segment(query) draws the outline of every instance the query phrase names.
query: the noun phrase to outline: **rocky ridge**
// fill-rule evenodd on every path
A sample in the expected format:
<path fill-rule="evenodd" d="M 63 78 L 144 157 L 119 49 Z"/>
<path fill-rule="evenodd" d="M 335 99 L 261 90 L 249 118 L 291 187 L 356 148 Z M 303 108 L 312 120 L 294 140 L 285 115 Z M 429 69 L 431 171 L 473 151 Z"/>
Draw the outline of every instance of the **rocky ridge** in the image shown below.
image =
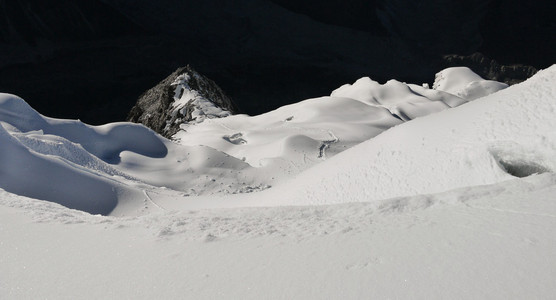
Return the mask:
<path fill-rule="evenodd" d="M 178 69 L 154 87 L 148 90 L 140 96 L 136 104 L 131 110 L 126 120 L 132 122 L 140 123 L 152 129 L 165 137 L 170 138 L 184 125 L 201 122 L 207 119 L 223 117 L 234 114 L 237 110 L 232 101 L 215 82 L 200 74 L 188 65 Z"/>

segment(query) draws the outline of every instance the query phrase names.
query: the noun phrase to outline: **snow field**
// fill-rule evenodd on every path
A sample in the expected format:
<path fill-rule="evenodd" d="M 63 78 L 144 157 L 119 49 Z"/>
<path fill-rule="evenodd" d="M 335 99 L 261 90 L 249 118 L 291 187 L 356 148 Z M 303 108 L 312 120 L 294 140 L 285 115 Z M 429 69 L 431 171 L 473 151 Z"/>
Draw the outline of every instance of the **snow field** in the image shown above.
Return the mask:
<path fill-rule="evenodd" d="M 218 119 L 207 118 L 186 126 L 174 136 L 175 142 L 166 140 L 140 125 L 127 123 L 116 123 L 99 126 L 89 126 L 78 121 L 54 119 L 42 116 L 16 96 L 4 94 L 0 96 L 0 120 L 6 142 L 16 145 L 9 153 L 21 152 L 29 158 L 6 160 L 5 174 L 0 180 L 0 188 L 19 194 L 60 203 L 71 208 L 81 209 L 96 214 L 136 215 L 161 210 L 159 201 L 187 196 L 226 195 L 259 191 L 283 184 L 302 172 L 357 144 L 375 137 L 390 128 L 411 119 L 465 103 L 466 99 L 441 91 L 403 83 L 392 80 L 383 85 L 364 77 L 352 85 L 346 85 L 333 92 L 332 96 L 306 100 L 262 115 L 252 117 L 240 115 Z M 461 94 L 467 94 L 467 86 L 477 83 L 481 94 L 490 93 L 504 86 L 483 80 L 467 69 L 446 69 L 436 84 L 440 87 L 453 85 L 449 79 L 455 76 L 467 85 L 456 90 Z M 177 78 L 174 109 L 179 109 L 191 101 L 201 100 L 184 83 L 187 78 Z M 58 170 L 57 176 L 49 176 L 47 169 Z M 289 203 L 295 198 L 290 198 L 288 204 L 306 204 L 303 199 L 296 203 Z M 262 205 L 282 205 L 267 201 Z M 199 199 L 182 201 L 186 205 Z M 474 87 L 470 91 L 474 94 L 478 88 Z M 71 185 L 64 184 L 71 178 Z"/>
<path fill-rule="evenodd" d="M 423 115 L 460 104 L 503 86 L 478 80 L 465 70 L 445 70 L 438 76 L 434 90 L 392 81 L 380 86 L 367 79 L 340 88 L 330 97 L 307 100 L 257 117 L 233 116 L 222 119 L 208 119 L 177 134 L 176 141 L 167 141 L 142 126 L 126 123 L 89 126 L 78 121 L 58 120 L 41 116 L 15 95 L 0 94 L 0 293 L 6 299 L 38 298 L 237 299 L 486 299 L 551 299 L 555 293 L 556 165 L 556 66 L 552 66 L 525 82 L 437 114 Z M 404 123 L 410 116 L 422 116 Z"/>
<path fill-rule="evenodd" d="M 464 188 L 440 194 L 393 199 L 385 201 L 302 207 L 247 208 L 161 212 L 138 217 L 102 217 L 67 209 L 53 203 L 30 199 L 0 191 L 1 218 L 0 237 L 2 250 L 0 291 L 7 299 L 46 297 L 63 298 L 150 298 L 154 297 L 199 299 L 220 298 L 272 299 L 363 298 L 394 298 L 413 299 L 452 298 L 456 299 L 489 298 L 495 299 L 524 298 L 549 299 L 555 292 L 553 283 L 556 264 L 553 256 L 556 240 L 553 233 L 556 223 L 556 176 L 549 173 L 485 186 Z"/>

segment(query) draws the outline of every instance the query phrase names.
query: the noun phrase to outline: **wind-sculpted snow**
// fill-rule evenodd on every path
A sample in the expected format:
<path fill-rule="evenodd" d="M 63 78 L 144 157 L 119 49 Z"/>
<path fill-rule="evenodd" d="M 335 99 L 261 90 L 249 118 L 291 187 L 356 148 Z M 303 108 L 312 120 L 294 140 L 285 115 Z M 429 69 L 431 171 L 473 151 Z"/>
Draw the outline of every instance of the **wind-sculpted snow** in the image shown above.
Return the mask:
<path fill-rule="evenodd" d="M 41 131 L 45 134 L 58 136 L 79 144 L 90 153 L 106 161 L 117 162 L 122 151 L 131 151 L 140 154 L 153 157 L 164 157 L 167 153 L 166 147 L 157 135 L 145 127 L 129 123 L 115 123 L 99 126 L 89 126 L 79 121 L 67 120 L 62 120 L 44 117 L 31 108 L 25 101 L 18 97 L 6 94 L 0 94 L 0 121 L 10 124 L 15 130 L 20 132 Z"/>
<path fill-rule="evenodd" d="M 78 121 L 53 119 L 41 116 L 18 97 L 7 94 L 0 94 L 0 133 L 2 169 L 0 179 L 0 187 L 11 192 L 40 199 L 56 202 L 71 208 L 79 209 L 96 214 L 118 213 L 122 210 L 134 214 L 145 207 L 144 201 L 148 201 L 148 194 L 143 190 L 151 184 L 170 187 L 182 191 L 197 194 L 196 190 L 190 187 L 202 186 L 198 190 L 208 189 L 207 185 L 215 185 L 215 178 L 226 176 L 230 179 L 218 180 L 218 187 L 229 180 L 230 192 L 238 191 L 230 185 L 240 180 L 246 185 L 250 183 L 248 176 L 238 177 L 223 172 L 241 173 L 246 164 L 225 154 L 204 146 L 180 147 L 140 125 L 129 123 L 116 123 L 99 126 L 89 126 Z"/>
<path fill-rule="evenodd" d="M 174 208 L 212 206 L 216 202 L 209 200 L 202 205 L 200 196 L 242 194 L 263 191 L 275 186 L 263 195 L 264 200 L 252 201 L 253 197 L 231 197 L 219 205 L 230 206 L 253 205 L 271 205 L 362 201 L 361 190 L 374 200 L 408 193 L 437 191 L 450 187 L 450 179 L 432 179 L 432 175 L 415 181 L 416 187 L 402 170 L 419 173 L 413 166 L 420 164 L 397 157 L 399 151 L 415 150 L 414 159 L 425 162 L 429 160 L 412 142 L 416 136 L 432 131 L 427 127 L 448 128 L 450 124 L 464 117 L 458 115 L 452 120 L 442 120 L 435 126 L 415 127 L 416 133 L 403 133 L 389 139 L 391 128 L 408 121 L 412 124 L 420 124 L 418 118 L 466 103 L 470 100 L 502 89 L 506 85 L 483 80 L 466 68 L 452 68 L 440 72 L 433 88 L 390 80 L 384 85 L 365 77 L 350 85 L 345 85 L 332 92 L 331 96 L 305 100 L 258 116 L 237 115 L 214 119 L 207 118 L 201 123 L 185 126 L 169 141 L 140 125 L 128 123 L 116 123 L 99 126 L 89 126 L 78 121 L 53 119 L 42 116 L 16 96 L 2 94 L 0 98 L 0 119 L 4 131 L 3 138 L 18 147 L 10 152 L 21 151 L 34 158 L 5 160 L 6 170 L 0 180 L 0 188 L 23 195 L 51 201 L 93 213 L 120 215 L 132 215 Z M 350 160 L 326 160 L 362 142 L 378 145 L 349 155 Z M 482 176 L 479 169 L 474 174 L 476 181 L 462 180 L 460 185 L 494 182 L 492 178 Z M 358 170 L 366 168 L 356 180 L 344 180 L 352 177 L 349 170 Z M 69 177 L 82 181 L 70 186 L 63 183 Z M 88 207 L 92 197 L 105 204 Z M 502 165 L 513 160 L 505 158 L 499 160 Z M 61 174 L 51 178 L 49 169 Z M 366 183 L 364 178 L 372 178 L 377 182 Z M 351 192 L 344 191 L 343 185 L 352 188 Z M 100 185 L 92 189 L 85 184 Z M 460 163 L 452 160 L 447 166 Z M 54 167 L 44 167 L 46 161 Z M 382 158 L 377 160 L 377 152 Z"/>
<path fill-rule="evenodd" d="M 331 96 L 307 100 L 280 108 L 274 111 L 254 117 L 239 115 L 206 121 L 202 124 L 186 128 L 174 136 L 181 144 L 192 145 L 201 144 L 209 146 L 244 160 L 253 166 L 258 167 L 281 161 L 289 161 L 283 168 L 291 168 L 293 162 L 293 170 L 287 170 L 290 174 L 313 165 L 328 154 L 329 157 L 350 147 L 374 137 L 387 129 L 406 121 L 463 104 L 472 99 L 495 92 L 508 86 L 500 83 L 484 80 L 466 68 L 451 68 L 440 73 L 448 81 L 464 80 L 464 86 L 456 90 L 459 95 L 412 84 L 407 84 L 394 80 L 389 81 L 383 85 L 368 78 L 361 78 L 352 85 L 345 85 L 332 92 Z"/>
<path fill-rule="evenodd" d="M 327 163 L 316 166 L 297 177 L 295 182 L 287 187 L 290 194 L 280 196 L 284 203 L 324 204 L 359 201 L 369 201 L 395 197 L 439 192 L 461 187 L 489 184 L 537 173 L 556 171 L 556 135 L 554 131 L 556 127 L 556 66 L 539 73 L 527 81 L 460 107 L 400 125 L 331 159 Z"/>
<path fill-rule="evenodd" d="M 436 74 L 433 89 L 446 92 L 457 96 L 467 100 L 472 100 L 483 97 L 508 87 L 508 84 L 490 80 L 484 80 L 479 76 L 471 71 L 469 68 L 463 67 L 452 67 L 444 70 Z"/>
<path fill-rule="evenodd" d="M 4 298 L 136 298 L 255 299 L 268 298 L 301 299 L 451 299 L 455 298 L 484 299 L 552 299 L 554 294 L 556 206 L 556 69 L 555 65 L 523 83 L 466 104 L 459 96 L 393 81 L 379 86 L 366 78 L 336 91 L 335 96 L 308 100 L 255 117 L 233 116 L 188 126 L 171 142 L 140 126 L 122 123 L 93 127 L 77 122 L 41 117 L 20 98 L 0 93 L 0 294 Z M 445 87 L 469 96 L 480 90 L 488 94 L 490 83 L 447 84 L 452 74 L 445 72 Z M 464 105 L 426 116 L 420 113 L 436 111 L 428 105 L 455 106 L 461 101 Z M 424 116 L 405 122 L 400 119 L 416 115 Z M 105 152 L 106 143 L 115 143 L 109 152 Z"/>
<path fill-rule="evenodd" d="M 90 170 L 78 167 L 68 166 L 65 162 L 55 156 L 45 155 L 32 151 L 7 132 L 0 122 L 0 159 L 1 163 L 0 174 L 0 187 L 9 192 L 43 200 L 55 202 L 70 208 L 82 210 L 95 214 L 108 214 L 118 205 L 118 191 L 114 189 L 118 184 L 94 175 Z"/>

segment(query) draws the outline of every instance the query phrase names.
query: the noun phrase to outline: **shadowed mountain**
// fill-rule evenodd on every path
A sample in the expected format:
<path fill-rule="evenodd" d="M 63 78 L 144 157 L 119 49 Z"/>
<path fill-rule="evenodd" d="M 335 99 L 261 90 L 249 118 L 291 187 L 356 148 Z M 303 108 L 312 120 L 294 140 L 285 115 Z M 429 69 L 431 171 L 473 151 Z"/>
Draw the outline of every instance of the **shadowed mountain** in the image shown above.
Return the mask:
<path fill-rule="evenodd" d="M 136 0 L 92 0 L 80 1 L 58 0 L 3 0 L 0 6 L 0 91 L 21 95 L 41 112 L 55 117 L 76 118 L 94 124 L 123 120 L 140 95 L 179 67 L 188 64 L 215 81 L 235 100 L 240 111 L 255 115 L 306 98 L 325 95 L 340 85 L 366 75 L 381 82 L 393 77 L 407 82 L 424 82 L 432 80 L 443 55 L 454 53 L 467 55 L 479 51 L 503 64 L 520 62 L 542 68 L 554 63 L 554 55 L 548 47 L 556 35 L 554 23 L 544 12 L 554 5 L 546 1 L 537 1 L 526 5 L 528 11 L 522 14 L 510 33 L 504 33 L 504 25 L 516 18 L 516 9 L 501 1 L 472 2 L 465 5 L 453 0 L 397 1 L 344 1 L 240 0 L 234 2 L 221 0 L 158 1 Z M 513 47 L 524 35 L 528 44 Z M 530 53 L 521 50 L 525 47 L 536 48 Z M 525 5 L 516 0 L 514 4 Z"/>
<path fill-rule="evenodd" d="M 36 46 L 43 41 L 58 42 L 84 41 L 117 37 L 124 35 L 141 33 L 143 31 L 138 26 L 104 3 L 96 0 L 82 0 L 78 1 L 64 0 L 0 0 L 0 41 L 10 43 L 22 43 Z"/>

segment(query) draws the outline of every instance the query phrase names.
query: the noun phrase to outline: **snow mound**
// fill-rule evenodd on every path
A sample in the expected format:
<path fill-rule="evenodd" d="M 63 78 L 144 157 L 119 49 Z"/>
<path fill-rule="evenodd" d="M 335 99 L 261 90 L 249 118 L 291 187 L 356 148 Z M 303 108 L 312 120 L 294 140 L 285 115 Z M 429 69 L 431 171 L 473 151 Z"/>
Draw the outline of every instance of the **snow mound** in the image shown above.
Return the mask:
<path fill-rule="evenodd" d="M 474 100 L 508 87 L 508 84 L 490 80 L 485 80 L 466 67 L 451 67 L 453 68 L 448 68 L 436 74 L 433 89 L 440 91 L 443 91 L 467 100 Z"/>
<path fill-rule="evenodd" d="M 148 156 L 157 157 L 164 157 L 167 153 L 167 149 L 154 132 L 140 125 L 123 122 L 97 126 L 89 126 L 79 121 L 69 120 L 62 120 L 45 117 L 34 110 L 21 98 L 7 94 L 0 94 L 0 121 L 8 123 L 13 131 L 23 132 L 40 131 L 44 134 L 58 136 L 79 144 L 87 151 L 103 160 L 113 162 L 118 161 L 120 152 L 129 151 Z"/>
<path fill-rule="evenodd" d="M 556 115 L 556 66 L 552 66 L 523 83 L 459 107 L 412 121 L 393 128 L 376 137 L 342 153 L 298 176 L 280 197 L 283 204 L 324 204 L 359 201 L 370 201 L 396 197 L 440 192 L 461 187 L 490 184 L 518 177 L 523 177 L 538 173 L 556 171 Z"/>
<path fill-rule="evenodd" d="M 5 130 L 4 126 L 0 123 L 0 156 L 2 168 L 0 168 L 0 187 L 9 192 L 34 198 L 58 203 L 70 208 L 82 210 L 95 214 L 108 214 L 118 205 L 118 191 L 114 189 L 117 185 L 93 174 L 87 169 L 67 165 L 66 161 L 60 160 L 55 156 L 38 153 L 28 148 Z"/>

